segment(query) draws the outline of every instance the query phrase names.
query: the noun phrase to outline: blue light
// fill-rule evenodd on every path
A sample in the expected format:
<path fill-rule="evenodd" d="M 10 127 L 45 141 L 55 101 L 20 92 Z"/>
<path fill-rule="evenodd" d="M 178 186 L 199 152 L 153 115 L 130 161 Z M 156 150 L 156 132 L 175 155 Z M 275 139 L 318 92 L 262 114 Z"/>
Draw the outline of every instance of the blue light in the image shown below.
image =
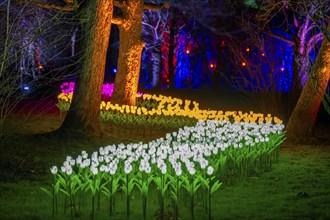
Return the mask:
<path fill-rule="evenodd" d="M 23 86 L 23 90 L 27 91 L 31 89 L 30 88 L 29 86 Z"/>
<path fill-rule="evenodd" d="M 115 67 L 113 70 L 114 73 L 117 73 L 117 69 Z"/>

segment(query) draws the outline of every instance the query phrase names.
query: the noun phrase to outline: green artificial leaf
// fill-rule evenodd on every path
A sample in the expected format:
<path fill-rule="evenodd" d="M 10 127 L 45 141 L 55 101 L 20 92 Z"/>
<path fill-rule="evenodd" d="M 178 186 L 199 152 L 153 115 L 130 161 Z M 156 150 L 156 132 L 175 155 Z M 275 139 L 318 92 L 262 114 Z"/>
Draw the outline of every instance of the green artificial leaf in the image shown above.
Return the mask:
<path fill-rule="evenodd" d="M 59 191 L 60 191 L 67 196 L 70 197 L 70 194 L 66 191 L 62 189 L 59 189 Z"/>
<path fill-rule="evenodd" d="M 144 195 L 148 194 L 148 189 L 150 188 L 146 185 L 148 184 L 144 184 L 142 187 L 142 192 Z"/>
<path fill-rule="evenodd" d="M 178 197 L 176 193 L 172 191 L 171 193 L 171 197 L 175 203 L 176 206 L 178 203 Z"/>
<path fill-rule="evenodd" d="M 101 191 L 103 194 L 109 198 L 111 194 L 109 190 L 106 188 L 102 188 Z"/>
<path fill-rule="evenodd" d="M 159 188 L 161 188 L 161 178 L 160 177 L 156 177 L 155 179 L 154 177 L 154 181 Z"/>
<path fill-rule="evenodd" d="M 53 198 L 53 194 L 48 190 L 42 187 L 40 187 L 40 189 L 52 198 Z"/>
<path fill-rule="evenodd" d="M 119 184 L 119 179 L 120 181 L 119 177 L 118 179 L 113 180 L 112 185 L 112 190 L 111 188 L 112 192 L 111 191 L 112 194 L 116 193 L 120 185 Z"/>
<path fill-rule="evenodd" d="M 209 187 L 209 180 L 207 180 L 203 177 L 200 175 L 197 176 L 203 186 L 208 189 Z"/>
<path fill-rule="evenodd" d="M 222 184 L 223 183 L 221 183 L 218 181 L 217 181 L 212 185 L 210 193 L 212 194 L 218 190 Z"/>
<path fill-rule="evenodd" d="M 128 196 L 127 192 L 127 190 L 126 186 L 122 186 L 121 188 L 126 196 L 127 194 Z"/>
<path fill-rule="evenodd" d="M 163 197 L 165 197 L 168 186 L 168 184 L 165 184 L 165 185 L 161 192 Z"/>

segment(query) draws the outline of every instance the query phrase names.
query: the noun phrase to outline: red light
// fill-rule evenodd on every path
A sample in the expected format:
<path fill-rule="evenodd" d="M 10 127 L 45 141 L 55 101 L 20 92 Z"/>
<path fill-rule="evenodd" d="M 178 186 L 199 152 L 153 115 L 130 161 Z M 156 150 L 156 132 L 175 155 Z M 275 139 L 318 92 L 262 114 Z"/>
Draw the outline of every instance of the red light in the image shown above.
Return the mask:
<path fill-rule="evenodd" d="M 249 52 L 250 50 L 250 48 L 246 48 L 246 52 Z"/>
<path fill-rule="evenodd" d="M 43 66 L 41 65 L 40 64 L 37 68 L 41 70 L 42 68 L 43 70 Z"/>
<path fill-rule="evenodd" d="M 222 47 L 226 46 L 225 45 L 225 41 L 222 41 L 221 44 Z"/>
<path fill-rule="evenodd" d="M 190 52 L 190 50 L 186 50 L 186 54 L 189 54 Z"/>
<path fill-rule="evenodd" d="M 265 53 L 260 54 L 264 57 L 265 55 Z"/>
<path fill-rule="evenodd" d="M 246 62 L 242 62 L 242 66 L 245 67 L 246 66 Z"/>
<path fill-rule="evenodd" d="M 210 67 L 213 68 L 215 66 L 212 64 L 210 64 Z"/>
<path fill-rule="evenodd" d="M 285 69 L 286 68 L 282 67 L 279 69 L 283 72 Z"/>

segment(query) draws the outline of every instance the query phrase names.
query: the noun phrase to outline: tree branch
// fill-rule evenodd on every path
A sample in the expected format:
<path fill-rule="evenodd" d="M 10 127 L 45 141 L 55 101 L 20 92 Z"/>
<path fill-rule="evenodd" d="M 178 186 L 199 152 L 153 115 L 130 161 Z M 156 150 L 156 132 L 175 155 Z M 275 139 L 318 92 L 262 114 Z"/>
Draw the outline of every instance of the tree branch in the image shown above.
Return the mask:
<path fill-rule="evenodd" d="M 274 38 L 277 39 L 278 39 L 292 46 L 294 45 L 294 42 L 290 40 L 280 36 L 273 34 L 269 34 L 269 36 Z"/>
<path fill-rule="evenodd" d="M 143 21 L 142 20 L 142 25 L 144 25 L 148 27 L 153 30 L 154 33 L 155 31 L 155 27 L 151 25 L 150 24 Z"/>
<path fill-rule="evenodd" d="M 317 34 L 316 34 L 310 38 L 307 44 L 307 52 L 310 53 L 313 48 L 319 41 L 323 40 L 324 36 L 322 32 Z"/>
<path fill-rule="evenodd" d="M 314 22 L 310 24 L 306 31 L 306 33 L 310 32 L 314 27 L 315 29 L 315 23 Z"/>
<path fill-rule="evenodd" d="M 71 4 L 69 4 L 65 6 L 61 6 L 53 4 L 48 4 L 43 2 L 33 1 L 31 3 L 37 6 L 48 9 L 52 10 L 67 11 L 74 11 L 76 8 Z M 65 2 L 67 2 L 66 0 Z"/>
<path fill-rule="evenodd" d="M 128 19 L 127 19 L 123 16 L 113 16 L 111 22 L 113 24 L 117 25 L 121 25 L 125 23 Z"/>
<path fill-rule="evenodd" d="M 118 0 L 114 0 L 113 3 L 113 5 L 119 8 L 123 8 L 125 5 L 126 4 L 122 1 Z"/>
<path fill-rule="evenodd" d="M 148 3 L 144 3 L 144 10 L 151 10 L 155 11 L 165 8 L 169 8 L 170 6 L 170 5 L 166 3 L 158 4 Z"/>

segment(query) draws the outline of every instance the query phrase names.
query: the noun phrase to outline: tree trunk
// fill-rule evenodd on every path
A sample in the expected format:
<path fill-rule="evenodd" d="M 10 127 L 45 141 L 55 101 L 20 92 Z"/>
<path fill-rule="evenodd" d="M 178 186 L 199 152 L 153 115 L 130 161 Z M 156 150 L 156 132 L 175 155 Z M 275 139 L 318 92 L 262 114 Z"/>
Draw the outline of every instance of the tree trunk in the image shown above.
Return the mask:
<path fill-rule="evenodd" d="M 175 20 L 173 17 L 172 22 L 170 29 L 169 49 L 168 61 L 169 79 L 169 86 L 172 88 L 176 87 L 175 86 L 175 75 L 174 70 L 175 72 L 174 61 L 175 43 L 175 30 L 174 28 L 175 24 Z M 172 13 L 174 13 L 173 10 Z"/>
<path fill-rule="evenodd" d="M 289 120 L 287 127 L 287 136 L 289 140 L 295 141 L 297 140 L 311 137 L 313 134 L 315 123 L 320 105 L 323 97 L 325 93 L 326 89 L 330 76 L 330 43 L 324 38 L 322 45 L 318 54 L 314 65 L 309 77 L 295 108 Z M 328 31 L 330 31 L 330 22 L 328 26 Z"/>
<path fill-rule="evenodd" d="M 90 20 L 84 28 L 87 38 L 84 39 L 84 48 L 79 48 L 85 50 L 84 54 L 84 58 L 82 66 L 82 73 L 77 79 L 72 102 L 69 112 L 60 129 L 61 131 L 79 133 L 89 136 L 94 136 L 99 134 L 100 130 L 100 122 L 99 118 L 100 112 L 101 94 L 104 77 L 107 50 L 109 41 L 112 15 L 113 11 L 113 4 L 111 0 L 91 0 L 87 3 L 86 10 L 87 14 L 80 12 Z"/>
<path fill-rule="evenodd" d="M 142 31 L 142 18 L 144 6 L 144 1 L 142 0 L 129 1 L 127 6 L 129 17 L 122 25 L 119 25 L 119 33 L 120 41 L 118 62 L 116 78 L 115 79 L 113 95 L 111 101 L 113 103 L 131 105 L 136 105 L 136 95 L 138 87 L 142 52 L 144 46 L 144 42 L 141 35 Z"/>
<path fill-rule="evenodd" d="M 156 48 L 154 48 L 154 51 L 152 53 L 153 60 L 152 75 L 152 87 L 154 88 L 158 86 L 160 77 L 160 72 L 162 59 L 161 59 L 162 57 L 160 45 Z"/>

